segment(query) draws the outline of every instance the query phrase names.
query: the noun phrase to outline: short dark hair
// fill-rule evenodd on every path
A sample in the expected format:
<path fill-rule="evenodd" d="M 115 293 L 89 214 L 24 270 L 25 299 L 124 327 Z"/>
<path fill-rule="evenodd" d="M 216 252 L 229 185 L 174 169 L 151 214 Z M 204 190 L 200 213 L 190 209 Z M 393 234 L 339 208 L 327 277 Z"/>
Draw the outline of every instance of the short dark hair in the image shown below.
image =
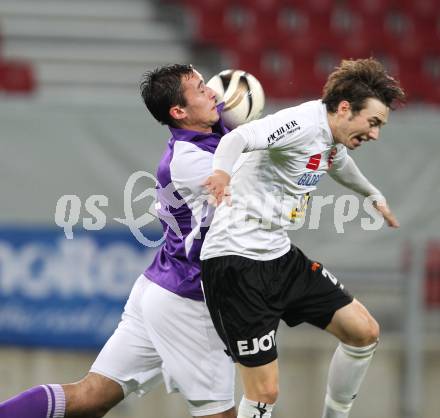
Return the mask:
<path fill-rule="evenodd" d="M 176 121 L 170 116 L 169 111 L 172 106 L 178 105 L 183 107 L 187 105 L 184 97 L 181 82 L 183 76 L 189 76 L 193 73 L 194 69 L 192 65 L 180 64 L 174 64 L 157 68 L 151 71 L 147 71 L 142 77 L 140 84 L 140 89 L 141 95 L 146 106 L 155 119 L 164 124 L 177 127 Z"/>
<path fill-rule="evenodd" d="M 374 58 L 367 58 L 369 59 L 342 60 L 340 66 L 335 69 L 329 76 L 323 90 L 322 102 L 327 105 L 327 110 L 331 113 L 335 113 L 340 102 L 344 100 L 350 102 L 352 113 L 357 113 L 365 107 L 365 101 L 369 98 L 376 98 L 393 110 L 396 102 L 404 102 L 405 98 L 405 94 L 398 81 L 389 75 L 382 64 Z"/>

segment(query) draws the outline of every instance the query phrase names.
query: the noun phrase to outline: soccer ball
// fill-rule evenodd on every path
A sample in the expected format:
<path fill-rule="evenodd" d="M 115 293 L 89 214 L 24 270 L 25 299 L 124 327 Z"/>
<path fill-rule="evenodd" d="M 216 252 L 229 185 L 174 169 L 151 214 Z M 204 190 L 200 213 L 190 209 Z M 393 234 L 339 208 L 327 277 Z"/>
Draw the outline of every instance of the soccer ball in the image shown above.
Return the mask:
<path fill-rule="evenodd" d="M 221 72 L 210 79 L 206 84 L 216 92 L 216 97 L 217 103 L 226 102 L 222 112 L 222 118 L 225 124 L 229 129 L 233 129 L 240 125 L 250 121 L 259 117 L 264 108 L 265 100 L 264 91 L 260 83 L 254 76 L 247 72 L 240 70 L 229 69 Z"/>

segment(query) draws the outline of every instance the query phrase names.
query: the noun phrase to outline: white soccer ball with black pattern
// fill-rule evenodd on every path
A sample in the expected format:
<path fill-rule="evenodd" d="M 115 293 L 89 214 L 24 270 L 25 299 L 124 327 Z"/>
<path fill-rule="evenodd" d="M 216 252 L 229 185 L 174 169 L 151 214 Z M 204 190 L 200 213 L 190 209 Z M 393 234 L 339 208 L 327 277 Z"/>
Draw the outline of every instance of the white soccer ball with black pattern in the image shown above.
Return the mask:
<path fill-rule="evenodd" d="M 225 105 L 222 113 L 222 117 L 225 124 L 229 129 L 233 129 L 240 125 L 250 121 L 259 117 L 264 109 L 265 99 L 264 91 L 260 83 L 254 76 L 247 72 L 240 70 L 229 69 L 221 72 L 210 79 L 207 84 L 211 88 L 216 92 L 217 103 L 224 101 Z"/>

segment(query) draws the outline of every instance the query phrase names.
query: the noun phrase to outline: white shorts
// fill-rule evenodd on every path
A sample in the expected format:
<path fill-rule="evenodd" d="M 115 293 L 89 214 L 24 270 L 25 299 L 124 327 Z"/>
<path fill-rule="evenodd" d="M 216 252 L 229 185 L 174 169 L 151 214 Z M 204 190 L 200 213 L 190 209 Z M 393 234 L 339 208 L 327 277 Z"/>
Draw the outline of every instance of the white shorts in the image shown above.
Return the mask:
<path fill-rule="evenodd" d="M 120 383 L 126 396 L 133 391 L 142 396 L 164 380 L 168 392 L 179 391 L 189 401 L 233 401 L 226 404 L 233 407 L 234 389 L 234 366 L 231 360 L 224 352 L 225 347 L 215 330 L 205 303 L 181 297 L 157 285 L 141 275 L 134 285 L 122 315 L 122 320 L 99 354 L 90 371 L 106 376 Z"/>

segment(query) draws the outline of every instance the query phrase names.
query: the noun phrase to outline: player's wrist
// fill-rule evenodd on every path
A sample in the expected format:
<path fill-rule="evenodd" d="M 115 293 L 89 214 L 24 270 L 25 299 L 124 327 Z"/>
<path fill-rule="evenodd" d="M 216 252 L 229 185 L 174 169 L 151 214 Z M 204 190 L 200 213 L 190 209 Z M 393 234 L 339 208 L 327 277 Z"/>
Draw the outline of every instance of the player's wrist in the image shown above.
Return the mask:
<path fill-rule="evenodd" d="M 222 169 L 214 169 L 213 174 L 214 175 L 219 176 L 221 177 L 229 180 L 231 177 L 230 173 Z"/>
<path fill-rule="evenodd" d="M 375 206 L 380 205 L 385 205 L 387 204 L 385 196 L 379 193 L 373 193 L 375 194 L 370 194 L 368 197 L 371 201 Z"/>

